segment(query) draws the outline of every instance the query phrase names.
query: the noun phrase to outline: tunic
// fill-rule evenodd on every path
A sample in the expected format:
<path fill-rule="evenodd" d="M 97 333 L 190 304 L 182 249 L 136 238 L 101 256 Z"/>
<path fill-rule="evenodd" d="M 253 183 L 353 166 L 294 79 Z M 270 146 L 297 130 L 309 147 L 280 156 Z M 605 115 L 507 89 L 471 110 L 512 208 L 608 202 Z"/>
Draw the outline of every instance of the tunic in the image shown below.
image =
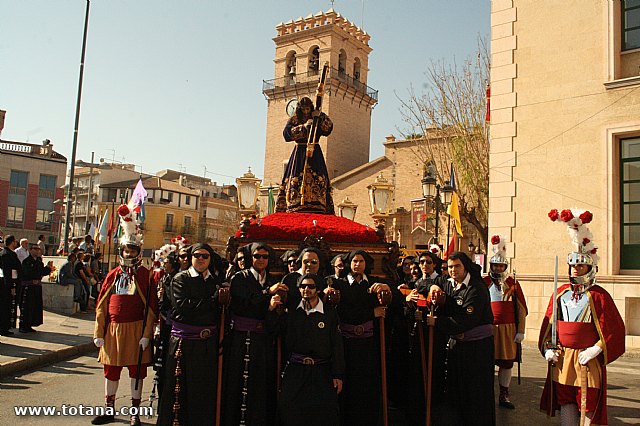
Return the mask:
<path fill-rule="evenodd" d="M 333 128 L 333 124 L 325 114 L 321 113 L 319 126 L 312 156 L 307 159 L 307 146 L 308 132 L 304 122 L 299 122 L 298 117 L 295 115 L 288 120 L 283 132 L 284 139 L 288 142 L 295 141 L 295 146 L 292 152 L 280 187 L 276 205 L 276 212 L 309 212 L 334 214 L 334 208 L 329 177 L 321 148 L 318 142 L 320 136 L 328 136 Z M 307 168 L 307 173 L 303 183 L 305 164 Z M 303 190 L 305 195 L 305 203 L 301 202 Z"/>
<path fill-rule="evenodd" d="M 437 424 L 466 425 L 495 425 L 494 374 L 494 347 L 492 331 L 493 317 L 490 304 L 489 292 L 481 277 L 472 277 L 469 273 L 463 284 L 457 289 L 453 280 L 441 276 L 434 281 L 446 294 L 445 304 L 437 308 L 435 330 L 450 336 L 447 354 L 446 401 L 447 405 L 445 417 Z M 463 405 L 459 403 L 460 395 L 466 395 Z"/>
<path fill-rule="evenodd" d="M 342 394 L 338 397 L 340 401 L 341 425 L 374 425 L 378 422 L 382 404 L 381 395 L 380 340 L 379 335 L 378 320 L 374 318 L 374 309 L 377 304 L 376 295 L 368 292 L 369 288 L 374 284 L 374 277 L 368 277 L 370 281 L 363 281 L 351 284 L 347 281 L 342 279 L 333 279 L 333 287 L 340 291 L 341 299 L 337 308 L 343 339 L 345 362 L 345 377 Z"/>
<path fill-rule="evenodd" d="M 21 264 L 15 252 L 6 247 L 0 251 L 0 264 L 2 272 L 0 278 L 0 331 L 7 331 L 11 328 L 15 328 L 17 311 L 16 308 L 18 290 L 22 271 Z M 16 290 L 16 296 L 12 295 L 12 290 Z"/>
<path fill-rule="evenodd" d="M 173 326 L 169 340 L 166 362 L 164 368 L 162 396 L 160 400 L 157 425 L 172 425 L 175 417 L 174 406 L 177 383 L 180 385 L 179 396 L 180 405 L 178 419 L 181 425 L 199 425 L 212 424 L 215 418 L 216 410 L 218 351 L 218 330 L 221 309 L 218 299 L 219 280 L 213 274 L 205 273 L 206 278 L 192 267 L 188 270 L 180 272 L 170 281 L 170 295 L 172 307 L 171 315 Z M 180 337 L 184 335 L 177 332 L 177 328 L 195 330 L 194 336 Z M 180 356 L 176 355 L 179 347 L 181 351 Z M 179 362 L 180 374 L 176 373 Z"/>
<path fill-rule="evenodd" d="M 154 288 L 149 293 L 149 271 L 140 265 L 130 277 L 129 294 L 118 294 L 118 285 L 126 276 L 121 267 L 117 267 L 110 271 L 103 282 L 96 305 L 96 316 L 94 332 L 94 338 L 103 338 L 105 342 L 100 349 L 98 359 L 103 365 L 124 366 L 136 365 L 138 360 L 139 342 L 143 334 L 142 326 L 144 315 L 147 294 L 150 294 L 148 314 L 144 336 L 151 340 L 153 336 L 153 330 L 157 313 L 157 293 Z M 151 362 L 151 346 L 143 351 L 142 364 L 148 366 Z"/>
<path fill-rule="evenodd" d="M 506 368 L 511 368 L 513 361 L 516 361 L 517 355 L 517 345 L 514 340 L 516 333 L 520 333 L 524 334 L 525 330 L 526 317 L 528 313 L 525 299 L 520 284 L 514 281 L 513 277 L 508 277 L 504 283 L 495 283 L 489 275 L 484 278 L 490 293 L 492 311 L 494 318 L 494 339 L 496 364 L 501 364 Z"/>
<path fill-rule="evenodd" d="M 20 298 L 20 328 L 28 328 L 32 326 L 40 326 L 43 322 L 43 306 L 41 281 L 42 277 L 50 274 L 51 270 L 49 267 L 45 267 L 41 258 L 35 258 L 31 255 L 22 262 L 22 286 Z"/>
<path fill-rule="evenodd" d="M 271 297 L 268 293 L 268 287 L 276 282 L 267 273 L 266 282 L 262 286 L 255 277 L 253 268 L 237 272 L 231 280 L 230 287 L 231 300 L 230 304 L 231 330 L 225 337 L 224 348 L 224 405 L 222 415 L 224 425 L 236 426 L 241 423 L 242 408 L 246 408 L 244 421 L 248 425 L 271 425 L 275 423 L 276 405 L 276 337 L 278 329 L 277 313 L 267 310 Z M 249 375 L 246 381 L 246 400 L 243 401 L 244 375 L 245 369 Z M 248 359 L 245 363 L 245 357 L 248 353 Z"/>
<path fill-rule="evenodd" d="M 344 357 L 342 339 L 339 333 L 339 320 L 335 308 L 319 301 L 317 306 L 308 315 L 302 306 L 288 312 L 287 325 L 287 346 L 286 357 L 289 361 L 284 369 L 280 397 L 278 403 L 281 425 L 302 425 L 311 426 L 338 425 L 338 397 L 333 385 L 333 378 L 342 379 L 344 374 Z M 312 359 L 315 364 L 304 364 L 304 357 Z"/>
<path fill-rule="evenodd" d="M 580 387 L 580 365 L 578 361 L 578 355 L 581 349 L 597 345 L 603 349 L 602 353 L 588 363 L 588 388 L 595 388 L 599 389 L 597 406 L 592 419 L 592 425 L 607 425 L 606 388 L 606 365 L 615 360 L 625 352 L 625 330 L 624 323 L 609 293 L 597 284 L 589 287 L 578 301 L 571 301 L 572 291 L 571 284 L 565 284 L 558 289 L 558 316 L 557 329 L 560 352 L 558 361 L 555 368 L 551 369 L 553 382 L 576 387 Z M 538 344 L 543 356 L 551 337 L 551 326 L 553 314 L 553 296 L 552 296 L 542 323 Z M 551 383 L 550 374 L 548 373 L 540 403 L 540 409 L 552 415 L 560 408 L 554 391 L 552 403 L 549 395 Z M 578 335 L 571 334 L 572 329 L 579 330 Z"/>

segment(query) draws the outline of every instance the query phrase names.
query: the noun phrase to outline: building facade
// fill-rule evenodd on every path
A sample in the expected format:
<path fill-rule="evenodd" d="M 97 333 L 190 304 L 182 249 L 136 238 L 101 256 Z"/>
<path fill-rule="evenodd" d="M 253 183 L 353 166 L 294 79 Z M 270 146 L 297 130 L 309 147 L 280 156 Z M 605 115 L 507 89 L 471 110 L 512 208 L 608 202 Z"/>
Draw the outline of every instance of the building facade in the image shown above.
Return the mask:
<path fill-rule="evenodd" d="M 224 255 L 228 238 L 238 230 L 240 221 L 238 212 L 237 189 L 234 185 L 220 185 L 208 178 L 184 173 L 173 170 L 161 170 L 156 175 L 160 178 L 177 182 L 181 185 L 199 191 L 200 195 L 200 203 L 198 211 L 197 241 L 209 243 L 219 254 Z"/>
<path fill-rule="evenodd" d="M 560 281 L 567 281 L 566 254 L 572 249 L 566 230 L 548 220 L 547 213 L 552 209 L 579 208 L 591 211 L 595 218 L 590 225 L 600 256 L 598 282 L 611 293 L 625 321 L 628 347 L 640 347 L 640 179 L 640 10 L 640 3 L 630 0 L 593 2 L 573 1 L 541 3 L 533 0 L 493 0 L 491 4 L 491 57 L 490 234 L 502 234 L 513 242 L 506 247 L 528 298 L 529 312 L 527 335 L 528 340 L 535 340 L 552 290 L 554 257 L 560 256 Z"/>
<path fill-rule="evenodd" d="M 47 250 L 50 254 L 58 242 L 63 194 L 62 184 L 64 185 L 67 163 L 66 158 L 54 150 L 50 140 L 45 140 L 41 145 L 10 141 L 0 140 L 0 230 L 3 235 L 13 234 L 17 239 L 26 238 L 35 244 L 39 235 L 44 235 Z"/>

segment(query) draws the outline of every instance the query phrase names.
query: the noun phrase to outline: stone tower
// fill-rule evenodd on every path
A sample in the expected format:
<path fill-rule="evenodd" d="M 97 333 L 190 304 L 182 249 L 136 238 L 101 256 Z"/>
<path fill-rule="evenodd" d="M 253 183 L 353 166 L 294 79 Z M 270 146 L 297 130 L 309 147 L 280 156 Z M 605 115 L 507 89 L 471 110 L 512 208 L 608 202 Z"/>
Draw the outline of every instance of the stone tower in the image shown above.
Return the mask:
<path fill-rule="evenodd" d="M 274 79 L 263 82 L 263 93 L 268 101 L 265 160 L 263 185 L 277 187 L 281 182 L 284 170 L 293 148 L 293 143 L 286 143 L 282 136 L 283 129 L 298 100 L 306 95 L 315 102 L 315 92 L 323 64 L 328 60 L 330 68 L 325 90 L 322 109 L 334 123 L 333 133 L 327 138 L 321 138 L 320 144 L 324 153 L 330 179 L 369 161 L 370 125 L 372 108 L 377 102 L 377 91 L 367 86 L 369 45 L 370 35 L 331 9 L 325 13 L 323 12 L 276 25 L 277 36 L 273 39 L 276 46 Z"/>

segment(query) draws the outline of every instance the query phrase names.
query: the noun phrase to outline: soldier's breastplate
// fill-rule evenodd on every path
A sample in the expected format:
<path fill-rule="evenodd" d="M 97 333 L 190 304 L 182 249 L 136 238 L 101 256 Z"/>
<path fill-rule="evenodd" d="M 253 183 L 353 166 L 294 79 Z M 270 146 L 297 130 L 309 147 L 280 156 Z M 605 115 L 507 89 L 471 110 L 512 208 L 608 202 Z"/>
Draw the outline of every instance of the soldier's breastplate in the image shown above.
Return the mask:
<path fill-rule="evenodd" d="M 573 298 L 573 294 L 570 290 L 560 296 L 560 305 L 562 312 L 562 320 L 570 322 L 590 322 L 591 320 L 589 301 L 589 297 L 584 293 L 581 298 L 577 300 Z"/>

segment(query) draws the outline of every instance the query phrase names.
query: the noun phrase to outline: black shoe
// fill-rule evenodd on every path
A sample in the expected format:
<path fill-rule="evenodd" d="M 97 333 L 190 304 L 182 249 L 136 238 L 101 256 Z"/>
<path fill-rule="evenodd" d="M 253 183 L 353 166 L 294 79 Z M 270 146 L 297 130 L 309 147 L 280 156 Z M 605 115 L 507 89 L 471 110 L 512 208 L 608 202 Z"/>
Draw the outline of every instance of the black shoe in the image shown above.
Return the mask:
<path fill-rule="evenodd" d="M 104 414 L 106 415 L 100 415 L 95 417 L 91 422 L 91 424 L 98 425 L 108 424 L 111 423 L 115 422 L 115 420 L 114 415 L 108 415 Z"/>
<path fill-rule="evenodd" d="M 507 400 L 500 400 L 499 402 L 499 406 L 503 408 L 511 409 L 515 409 L 515 406 L 511 401 Z"/>
<path fill-rule="evenodd" d="M 14 333 L 12 331 L 6 330 L 4 331 L 0 331 L 0 335 L 8 337 L 13 336 L 14 336 Z"/>
<path fill-rule="evenodd" d="M 20 328 L 19 331 L 21 333 L 28 333 L 32 331 L 31 329 L 25 328 Z"/>

